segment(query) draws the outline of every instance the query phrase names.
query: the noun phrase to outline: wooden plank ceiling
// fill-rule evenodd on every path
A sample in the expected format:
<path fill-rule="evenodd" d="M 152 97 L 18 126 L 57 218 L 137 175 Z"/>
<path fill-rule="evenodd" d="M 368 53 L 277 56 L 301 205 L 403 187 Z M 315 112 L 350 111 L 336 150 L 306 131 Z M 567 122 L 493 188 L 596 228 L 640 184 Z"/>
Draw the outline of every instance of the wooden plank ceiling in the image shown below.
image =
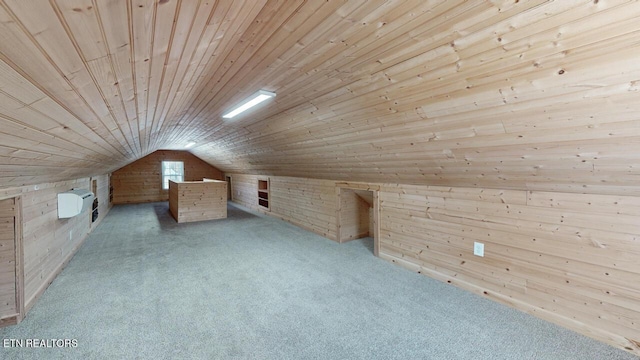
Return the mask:
<path fill-rule="evenodd" d="M 594 0 L 530 1 L 384 0 L 0 0 L 0 188 L 75 178 L 112 171 L 157 149 L 181 149 L 189 141 L 198 142 L 192 152 L 224 171 L 364 181 L 470 186 L 640 195 L 640 103 L 638 95 L 640 76 L 640 3 L 636 1 Z M 277 92 L 277 99 L 233 121 L 223 120 L 220 114 L 259 88 Z"/>

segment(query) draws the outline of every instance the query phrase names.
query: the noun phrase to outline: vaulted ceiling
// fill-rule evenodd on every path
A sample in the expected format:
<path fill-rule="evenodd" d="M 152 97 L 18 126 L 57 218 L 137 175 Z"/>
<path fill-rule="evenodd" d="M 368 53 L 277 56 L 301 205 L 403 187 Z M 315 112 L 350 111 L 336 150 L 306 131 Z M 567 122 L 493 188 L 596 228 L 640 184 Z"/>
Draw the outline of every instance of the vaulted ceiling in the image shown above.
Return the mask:
<path fill-rule="evenodd" d="M 640 97 L 640 4 L 636 1 L 593 0 L 529 1 L 381 0 L 0 0 L 0 188 L 96 175 L 112 171 L 157 149 L 182 149 L 188 141 L 198 142 L 191 152 L 225 171 L 364 181 L 635 194 L 640 196 Z M 259 88 L 277 92 L 276 99 L 232 121 L 222 119 L 221 114 Z"/>

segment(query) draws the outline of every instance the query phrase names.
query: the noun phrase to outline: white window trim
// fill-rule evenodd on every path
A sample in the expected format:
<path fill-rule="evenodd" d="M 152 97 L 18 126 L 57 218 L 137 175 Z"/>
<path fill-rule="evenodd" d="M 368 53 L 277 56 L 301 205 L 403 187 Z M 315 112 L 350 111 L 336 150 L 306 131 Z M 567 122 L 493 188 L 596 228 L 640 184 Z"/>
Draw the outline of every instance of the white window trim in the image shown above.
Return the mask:
<path fill-rule="evenodd" d="M 161 185 L 163 190 L 168 190 L 169 186 L 168 180 L 171 180 L 179 182 L 184 181 L 184 161 L 162 161 L 161 170 L 161 180 L 162 184 Z M 164 173 L 167 168 L 167 163 L 181 163 L 180 169 L 174 169 L 177 170 L 181 170 L 181 174 L 174 174 L 168 175 Z"/>

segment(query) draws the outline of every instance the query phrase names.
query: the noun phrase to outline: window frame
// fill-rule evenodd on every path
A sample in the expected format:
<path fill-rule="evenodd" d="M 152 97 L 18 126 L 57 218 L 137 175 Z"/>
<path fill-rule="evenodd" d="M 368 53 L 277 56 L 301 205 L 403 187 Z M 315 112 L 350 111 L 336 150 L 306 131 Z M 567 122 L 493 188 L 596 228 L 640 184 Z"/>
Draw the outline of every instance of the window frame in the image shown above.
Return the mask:
<path fill-rule="evenodd" d="M 163 190 L 169 190 L 169 180 L 174 180 L 172 181 L 180 182 L 184 181 L 185 172 L 184 169 L 184 161 L 164 160 L 161 163 L 161 185 Z M 166 174 L 164 170 L 173 170 L 177 172 L 182 172 L 175 174 Z M 175 167 L 174 164 L 180 164 L 180 167 Z"/>

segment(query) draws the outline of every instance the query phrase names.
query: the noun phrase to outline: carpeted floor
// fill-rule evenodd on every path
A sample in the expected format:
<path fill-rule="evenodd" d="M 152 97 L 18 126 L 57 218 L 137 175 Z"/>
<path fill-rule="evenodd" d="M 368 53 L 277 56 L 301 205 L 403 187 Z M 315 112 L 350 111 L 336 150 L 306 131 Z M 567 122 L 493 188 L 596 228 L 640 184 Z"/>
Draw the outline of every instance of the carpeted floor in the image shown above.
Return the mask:
<path fill-rule="evenodd" d="M 169 216 L 167 203 L 115 206 L 67 267 L 48 289 L 20 325 L 0 330 L 1 339 L 77 339 L 76 348 L 0 348 L 0 359 L 45 359 L 66 358 L 89 359 L 488 359 L 639 359 L 632 355 L 483 298 L 398 267 L 373 256 L 371 238 L 339 244 L 273 218 L 255 215 L 230 205 L 228 219 L 179 225 Z"/>

